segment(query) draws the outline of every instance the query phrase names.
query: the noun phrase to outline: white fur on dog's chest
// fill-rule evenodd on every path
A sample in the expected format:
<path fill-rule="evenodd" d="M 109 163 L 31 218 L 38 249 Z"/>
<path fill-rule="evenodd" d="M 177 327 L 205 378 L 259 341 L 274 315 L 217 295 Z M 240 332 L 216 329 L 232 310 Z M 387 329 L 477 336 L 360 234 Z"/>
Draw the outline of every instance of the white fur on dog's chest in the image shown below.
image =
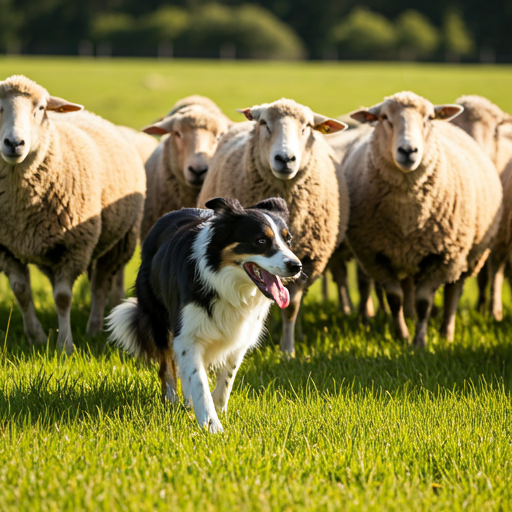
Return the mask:
<path fill-rule="evenodd" d="M 232 353 L 243 349 L 244 352 L 257 344 L 260 335 L 271 304 L 270 300 L 257 291 L 257 295 L 253 296 L 248 304 L 242 304 L 235 306 L 224 299 L 219 299 L 213 304 L 211 317 L 204 308 L 194 303 L 189 304 L 183 309 L 182 316 L 180 337 L 184 336 L 201 347 L 203 351 L 203 360 L 206 365 L 216 366 L 223 363 L 226 358 Z"/>

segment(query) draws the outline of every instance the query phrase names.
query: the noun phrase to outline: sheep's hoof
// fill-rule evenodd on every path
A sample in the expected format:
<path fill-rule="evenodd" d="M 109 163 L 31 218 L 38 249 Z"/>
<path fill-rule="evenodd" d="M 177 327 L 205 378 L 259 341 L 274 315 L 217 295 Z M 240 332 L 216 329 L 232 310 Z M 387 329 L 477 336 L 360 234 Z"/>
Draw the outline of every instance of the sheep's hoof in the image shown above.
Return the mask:
<path fill-rule="evenodd" d="M 493 311 L 493 316 L 496 321 L 502 321 L 503 317 L 503 315 L 502 310 L 497 310 Z"/>
<path fill-rule="evenodd" d="M 48 339 L 48 337 L 40 325 L 36 330 L 36 331 L 31 333 L 27 333 L 27 337 L 30 344 L 33 345 L 43 345 L 47 343 Z"/>
<path fill-rule="evenodd" d="M 426 347 L 426 343 L 425 338 L 424 336 L 415 336 L 412 343 L 414 347 L 421 348 L 421 349 Z"/>
<path fill-rule="evenodd" d="M 91 336 L 93 337 L 97 335 L 102 331 L 103 323 L 102 321 L 98 320 L 89 320 L 86 330 L 87 335 Z"/>

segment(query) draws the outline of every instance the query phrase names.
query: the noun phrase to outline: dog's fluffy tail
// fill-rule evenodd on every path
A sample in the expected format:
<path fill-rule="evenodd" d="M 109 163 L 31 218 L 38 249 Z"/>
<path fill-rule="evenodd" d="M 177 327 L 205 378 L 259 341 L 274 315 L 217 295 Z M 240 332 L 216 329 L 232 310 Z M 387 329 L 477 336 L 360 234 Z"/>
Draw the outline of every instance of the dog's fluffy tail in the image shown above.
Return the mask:
<path fill-rule="evenodd" d="M 115 344 L 124 350 L 137 357 L 144 355 L 145 344 L 140 335 L 139 325 L 140 313 L 138 302 L 136 298 L 129 298 L 114 308 L 106 319 L 107 323 L 107 328 L 111 333 L 109 337 L 109 341 Z"/>

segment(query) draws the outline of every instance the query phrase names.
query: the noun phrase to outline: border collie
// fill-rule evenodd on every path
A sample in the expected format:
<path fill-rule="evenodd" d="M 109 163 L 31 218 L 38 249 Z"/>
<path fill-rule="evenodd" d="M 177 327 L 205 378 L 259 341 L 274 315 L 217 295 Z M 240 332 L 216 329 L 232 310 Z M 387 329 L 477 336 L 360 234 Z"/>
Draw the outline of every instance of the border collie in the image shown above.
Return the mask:
<path fill-rule="evenodd" d="M 172 402 L 176 401 L 176 363 L 185 400 L 192 404 L 198 423 L 213 433 L 224 431 L 216 412 L 225 412 L 235 376 L 246 352 L 257 344 L 273 299 L 281 309 L 289 305 L 289 295 L 280 278 L 299 278 L 302 268 L 301 261 L 290 251 L 291 237 L 287 228 L 288 210 L 284 199 L 269 198 L 245 210 L 238 201 L 215 198 L 206 203 L 207 210 L 189 208 L 172 212 L 159 219 L 145 239 L 135 286 L 136 298 L 132 298 L 113 309 L 107 320 L 112 340 L 133 355 L 155 360 L 160 364 L 159 374 L 163 396 Z M 216 372 L 216 387 L 210 394 L 207 371 L 212 366 Z"/>

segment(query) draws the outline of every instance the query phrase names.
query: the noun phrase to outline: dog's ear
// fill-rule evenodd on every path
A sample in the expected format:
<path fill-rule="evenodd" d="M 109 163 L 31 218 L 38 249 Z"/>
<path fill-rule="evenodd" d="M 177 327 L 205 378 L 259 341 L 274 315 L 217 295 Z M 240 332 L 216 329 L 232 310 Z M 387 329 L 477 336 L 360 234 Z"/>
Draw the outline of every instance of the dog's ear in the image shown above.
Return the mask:
<path fill-rule="evenodd" d="M 283 217 L 287 223 L 289 217 L 289 213 L 287 205 L 284 199 L 281 198 L 273 197 L 261 201 L 255 205 L 250 208 L 255 209 L 259 209 L 266 210 L 279 215 Z"/>
<path fill-rule="evenodd" d="M 235 199 L 226 200 L 225 198 L 219 197 L 210 200 L 205 203 L 206 208 L 211 209 L 218 213 L 231 214 L 231 215 L 243 213 L 243 209 L 239 201 Z"/>

